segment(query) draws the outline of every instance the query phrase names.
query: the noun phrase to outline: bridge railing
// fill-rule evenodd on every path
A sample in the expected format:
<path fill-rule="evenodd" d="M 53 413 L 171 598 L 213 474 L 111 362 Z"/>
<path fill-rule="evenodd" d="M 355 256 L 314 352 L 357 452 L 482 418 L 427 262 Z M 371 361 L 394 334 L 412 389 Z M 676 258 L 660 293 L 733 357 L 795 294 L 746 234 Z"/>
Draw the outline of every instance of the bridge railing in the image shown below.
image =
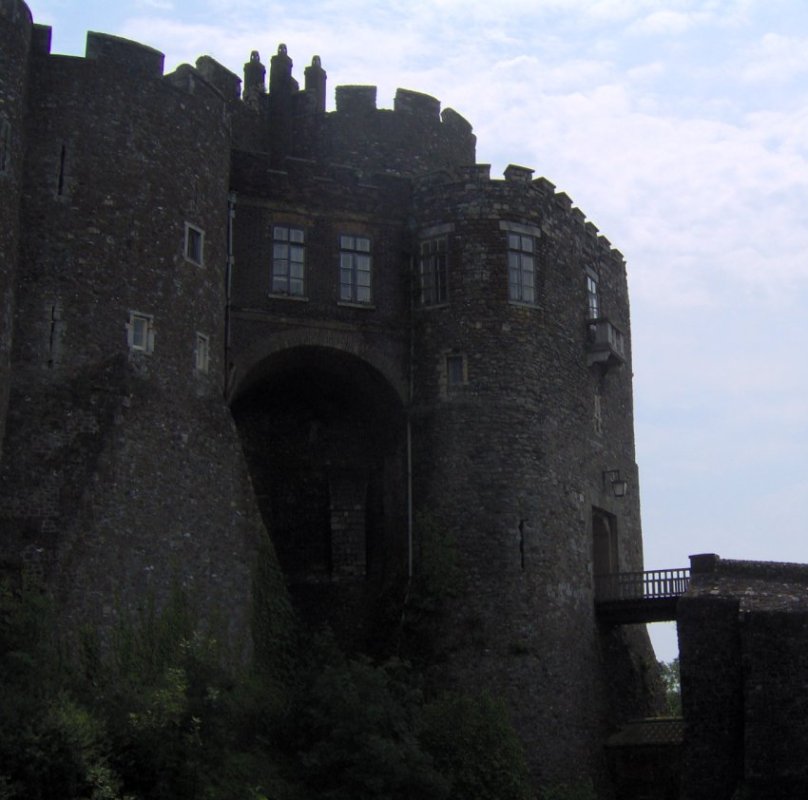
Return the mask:
<path fill-rule="evenodd" d="M 678 568 L 674 569 L 645 571 L 641 572 L 625 572 L 595 576 L 595 598 L 597 602 L 605 602 L 622 600 L 663 599 L 675 598 L 687 591 L 690 575 L 690 568 Z"/>

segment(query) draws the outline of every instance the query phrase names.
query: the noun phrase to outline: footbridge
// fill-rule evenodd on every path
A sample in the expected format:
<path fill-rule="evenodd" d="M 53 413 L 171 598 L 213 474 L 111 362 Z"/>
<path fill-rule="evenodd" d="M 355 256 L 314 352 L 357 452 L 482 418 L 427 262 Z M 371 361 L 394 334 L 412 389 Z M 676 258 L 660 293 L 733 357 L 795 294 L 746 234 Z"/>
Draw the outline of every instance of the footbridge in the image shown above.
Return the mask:
<path fill-rule="evenodd" d="M 676 608 L 679 597 L 687 591 L 690 579 L 690 568 L 677 568 L 673 569 L 606 574 L 595 577 L 595 603 L 598 620 L 612 625 L 645 623 L 676 620 Z"/>

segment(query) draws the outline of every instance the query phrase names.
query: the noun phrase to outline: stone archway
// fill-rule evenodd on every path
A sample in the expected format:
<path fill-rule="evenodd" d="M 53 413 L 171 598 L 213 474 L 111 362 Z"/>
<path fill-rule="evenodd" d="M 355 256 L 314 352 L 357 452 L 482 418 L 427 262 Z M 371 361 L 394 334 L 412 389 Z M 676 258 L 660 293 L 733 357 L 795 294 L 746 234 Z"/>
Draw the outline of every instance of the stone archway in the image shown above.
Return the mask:
<path fill-rule="evenodd" d="M 327 347 L 303 345 L 276 351 L 255 367 L 232 403 L 232 411 L 241 439 L 259 505 L 298 609 L 310 622 L 324 621 L 354 640 L 372 602 L 372 595 L 385 580 L 407 566 L 406 426 L 404 409 L 397 392 L 377 369 L 355 355 Z"/>

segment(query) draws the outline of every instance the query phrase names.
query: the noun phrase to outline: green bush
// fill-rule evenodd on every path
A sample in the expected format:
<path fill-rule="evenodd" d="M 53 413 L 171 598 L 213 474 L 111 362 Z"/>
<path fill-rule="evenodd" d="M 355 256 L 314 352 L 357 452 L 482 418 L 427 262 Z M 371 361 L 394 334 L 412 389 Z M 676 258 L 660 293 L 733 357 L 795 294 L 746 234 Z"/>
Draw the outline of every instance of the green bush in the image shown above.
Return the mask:
<path fill-rule="evenodd" d="M 508 800 L 528 799 L 527 776 L 520 748 L 502 705 L 486 697 L 474 699 L 452 693 L 425 701 L 418 673 L 399 659 L 376 664 L 364 657 L 347 658 L 328 637 L 306 642 L 287 632 L 275 644 L 285 652 L 274 654 L 266 643 L 258 669 L 238 671 L 229 666 L 214 635 L 201 629 L 186 597 L 178 590 L 161 611 L 152 604 L 135 616 L 122 615 L 105 645 L 87 631 L 69 658 L 53 632 L 59 630 L 47 595 L 35 589 L 13 590 L 3 585 L 0 600 L 0 800 L 273 800 Z"/>
<path fill-rule="evenodd" d="M 300 759 L 301 778 L 311 797 L 339 800 L 369 800 L 373 798 L 442 800 L 447 797 L 447 781 L 434 768 L 430 757 L 421 747 L 417 737 L 418 717 L 422 703 L 420 691 L 414 686 L 407 666 L 395 660 L 381 666 L 375 666 L 364 658 L 349 660 L 330 647 L 330 653 L 322 668 L 303 688 L 304 696 L 299 697 L 296 718 L 295 740 Z"/>
<path fill-rule="evenodd" d="M 73 677 L 67 666 L 55 635 L 57 628 L 49 599 L 39 587 L 25 581 L 14 589 L 8 582 L 0 583 L 0 720 L 0 799 L 5 800 L 37 800 L 83 798 L 94 800 L 116 800 L 119 796 L 120 783 L 109 765 L 104 722 L 75 700 L 69 688 Z"/>
<path fill-rule="evenodd" d="M 449 778 L 451 789 L 449 797 L 453 800 L 527 800 L 531 797 L 529 777 L 521 744 L 510 724 L 504 704 L 485 694 L 474 698 L 463 694 L 447 693 L 425 706 L 421 738 L 424 748 L 433 756 L 436 768 Z"/>
<path fill-rule="evenodd" d="M 404 587 L 400 584 L 393 587 L 392 595 L 383 600 L 383 605 L 396 607 L 392 614 L 389 608 L 381 623 L 380 638 L 384 639 L 386 630 L 392 629 L 398 631 L 397 642 L 392 651 L 421 667 L 427 667 L 445 660 L 447 643 L 444 626 L 447 600 L 456 595 L 461 588 L 462 576 L 458 564 L 457 546 L 453 535 L 426 513 L 416 515 L 414 530 L 416 549 L 413 574 Z"/>

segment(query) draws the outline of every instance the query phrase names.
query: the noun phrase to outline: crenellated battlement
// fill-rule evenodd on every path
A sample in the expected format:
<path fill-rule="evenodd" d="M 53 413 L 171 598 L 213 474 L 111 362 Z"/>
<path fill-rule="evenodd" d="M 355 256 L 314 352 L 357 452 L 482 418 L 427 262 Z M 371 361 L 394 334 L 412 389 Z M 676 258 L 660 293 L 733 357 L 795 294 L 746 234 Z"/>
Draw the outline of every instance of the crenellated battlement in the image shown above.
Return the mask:
<path fill-rule="evenodd" d="M 254 147 L 262 141 L 277 167 L 289 155 L 317 160 L 351 164 L 365 171 L 389 171 L 404 175 L 414 175 L 449 164 L 457 165 L 474 162 L 475 140 L 471 125 L 453 109 L 441 110 L 440 100 L 423 93 L 401 88 L 396 91 L 392 109 L 377 107 L 377 87 L 373 85 L 340 85 L 335 89 L 335 111 L 326 112 L 326 74 L 319 56 L 314 56 L 304 71 L 305 77 L 303 89 L 292 74 L 293 63 L 285 45 L 281 44 L 270 62 L 268 87 L 266 81 L 266 70 L 258 51 L 253 51 L 244 66 L 243 107 L 249 114 L 238 111 L 240 135 Z"/>
<path fill-rule="evenodd" d="M 87 32 L 85 58 L 92 60 L 96 60 L 104 65 L 116 68 L 145 79 L 162 77 L 164 64 L 164 54 L 151 47 L 123 38 L 102 33 L 94 32 Z"/>
<path fill-rule="evenodd" d="M 450 129 L 459 137 L 469 137 L 472 132 L 472 126 L 464 117 L 449 107 L 441 112 L 441 104 L 439 100 L 427 94 L 398 87 L 394 99 L 392 113 L 398 116 L 400 120 L 416 120 L 423 124 L 438 124 Z M 335 87 L 336 114 L 351 115 L 371 114 L 376 112 L 390 115 L 391 110 L 377 107 L 377 87 L 373 85 L 343 85 Z"/>
<path fill-rule="evenodd" d="M 344 85 L 336 87 L 335 94 L 337 112 L 349 115 L 359 115 L 372 113 L 377 110 L 377 87 L 373 85 Z"/>
<path fill-rule="evenodd" d="M 209 56 L 200 56 L 196 62 L 196 68 L 199 74 L 205 78 L 209 83 L 217 88 L 227 102 L 232 102 L 240 98 L 242 81 L 237 75 Z"/>
<path fill-rule="evenodd" d="M 367 85 L 340 85 L 335 89 L 335 110 L 326 112 L 327 74 L 316 54 L 304 71 L 303 88 L 293 76 L 293 62 L 284 44 L 279 45 L 267 71 L 256 49 L 244 65 L 243 79 L 208 55 L 200 56 L 194 65 L 182 64 L 169 74 L 164 74 L 164 54 L 149 46 L 117 36 L 88 31 L 84 58 L 71 58 L 115 75 L 118 80 L 159 81 L 192 95 L 211 88 L 224 100 L 234 121 L 234 146 L 239 148 L 269 152 L 276 169 L 289 156 L 324 162 L 346 163 L 364 171 L 414 175 L 449 165 L 474 163 L 476 141 L 471 124 L 452 108 L 442 109 L 440 100 L 421 92 L 400 88 L 396 91 L 392 109 L 377 107 L 377 86 Z M 40 57 L 66 58 L 50 54 L 50 27 L 36 26 L 32 52 Z M 7 8 L 26 8 L 20 3 L 5 0 Z"/>
<path fill-rule="evenodd" d="M 414 182 L 416 194 L 441 196 L 445 193 L 452 194 L 456 203 L 463 194 L 469 194 L 470 202 L 482 209 L 481 199 L 490 195 L 489 214 L 493 216 L 501 214 L 501 195 L 508 195 L 511 201 L 509 205 L 512 214 L 545 219 L 550 211 L 573 229 L 583 234 L 584 240 L 617 262 L 623 263 L 624 259 L 622 253 L 614 248 L 609 240 L 601 234 L 598 228 L 573 201 L 566 192 L 557 191 L 555 184 L 544 177 L 532 178 L 535 169 L 512 164 L 506 167 L 502 178 L 492 178 L 489 164 L 478 163 L 452 168 L 446 168 L 420 176 Z"/>
<path fill-rule="evenodd" d="M 209 56 L 201 56 L 194 65 L 182 64 L 170 73 L 164 73 L 165 55 L 157 49 L 122 37 L 91 31 L 87 33 L 84 57 L 57 55 L 51 52 L 52 31 L 48 25 L 34 25 L 31 48 L 32 55 L 38 59 L 44 59 L 44 64 L 59 62 L 65 68 L 68 64 L 78 78 L 78 69 L 93 67 L 92 71 L 86 73 L 86 92 L 91 93 L 100 89 L 100 83 L 93 85 L 92 81 L 105 81 L 109 75 L 111 80 L 141 86 L 152 82 L 166 85 L 190 94 L 209 93 L 228 103 L 240 102 L 241 92 L 241 79 L 232 72 Z M 170 105 L 165 110 L 170 113 Z"/>

